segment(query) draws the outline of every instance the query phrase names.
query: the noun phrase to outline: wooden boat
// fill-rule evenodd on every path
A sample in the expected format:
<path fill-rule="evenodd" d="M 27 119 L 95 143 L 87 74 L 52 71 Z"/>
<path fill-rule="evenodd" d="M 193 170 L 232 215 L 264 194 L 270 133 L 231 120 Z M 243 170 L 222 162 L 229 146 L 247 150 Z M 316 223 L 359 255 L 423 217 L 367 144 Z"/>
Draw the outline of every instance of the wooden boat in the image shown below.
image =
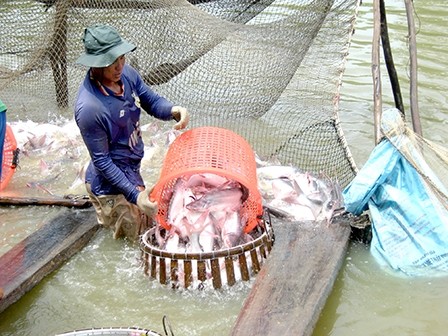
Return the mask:
<path fill-rule="evenodd" d="M 99 227 L 96 220 L 96 215 L 93 208 L 81 209 L 62 208 L 56 216 L 36 231 L 21 241 L 11 249 L 0 257 L 0 313 L 17 301 L 43 279 L 47 275 L 57 269 L 72 256 L 86 245 Z"/>

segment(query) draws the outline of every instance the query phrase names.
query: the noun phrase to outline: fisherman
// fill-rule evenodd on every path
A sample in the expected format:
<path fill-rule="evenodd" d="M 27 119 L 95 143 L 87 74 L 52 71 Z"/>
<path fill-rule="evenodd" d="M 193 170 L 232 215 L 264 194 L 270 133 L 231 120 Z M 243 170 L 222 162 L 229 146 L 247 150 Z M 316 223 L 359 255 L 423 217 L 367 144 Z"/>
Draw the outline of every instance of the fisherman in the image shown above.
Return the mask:
<path fill-rule="evenodd" d="M 3 157 L 3 151 L 5 139 L 6 129 L 6 119 L 7 121 L 6 115 L 6 111 L 7 109 L 5 104 L 0 100 L 0 156 L 1 160 Z M 0 178 L 1 180 L 2 172 L 2 167 L 3 165 L 1 161 L 0 164 Z"/>
<path fill-rule="evenodd" d="M 184 107 L 176 106 L 150 89 L 136 70 L 125 62 L 126 54 L 135 50 L 136 46 L 122 38 L 114 27 L 102 24 L 96 24 L 85 29 L 83 40 L 86 51 L 78 58 L 77 63 L 89 67 L 85 78 L 80 87 L 75 105 L 75 119 L 90 155 L 91 160 L 86 171 L 86 187 L 88 195 L 94 206 L 99 224 L 113 229 L 115 239 L 124 236 L 134 241 L 149 227 L 149 219 L 158 212 L 158 203 L 150 201 L 149 196 L 152 186 L 145 186 L 140 171 L 140 166 L 144 150 L 140 127 L 140 114 L 142 109 L 155 118 L 166 121 L 175 119 L 174 129 L 184 129 L 189 121 L 189 113 Z"/>

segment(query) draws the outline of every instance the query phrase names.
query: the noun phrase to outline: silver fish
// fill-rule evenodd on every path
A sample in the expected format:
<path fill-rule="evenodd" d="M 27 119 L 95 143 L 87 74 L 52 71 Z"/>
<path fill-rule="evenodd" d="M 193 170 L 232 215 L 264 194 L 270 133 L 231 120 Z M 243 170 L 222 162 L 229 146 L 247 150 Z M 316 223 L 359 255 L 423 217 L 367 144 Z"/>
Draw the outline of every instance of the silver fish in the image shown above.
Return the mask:
<path fill-rule="evenodd" d="M 243 190 L 239 187 L 233 187 L 235 188 L 215 189 L 205 194 L 200 198 L 192 202 L 186 206 L 188 210 L 201 211 L 235 211 L 242 207 Z"/>
<path fill-rule="evenodd" d="M 203 252 L 202 248 L 199 241 L 199 233 L 192 233 L 189 237 L 190 241 L 188 245 L 187 246 L 187 252 L 190 253 L 199 253 Z"/>
<path fill-rule="evenodd" d="M 243 234 L 243 230 L 240 218 L 239 213 L 235 211 L 236 212 L 231 212 L 227 214 L 226 220 L 222 228 L 221 235 L 222 240 L 224 248 L 230 248 L 238 245 L 240 241 Z"/>
<path fill-rule="evenodd" d="M 216 230 L 213 222 L 210 216 L 207 216 L 203 229 L 199 235 L 199 243 L 203 252 L 208 252 L 213 251 L 215 246 Z"/>
<path fill-rule="evenodd" d="M 164 248 L 166 251 L 170 252 L 174 252 L 174 253 L 179 251 L 179 244 L 180 238 L 176 231 L 172 231 L 167 238 Z"/>
<path fill-rule="evenodd" d="M 260 167 L 256 169 L 258 179 L 263 180 L 271 180 L 281 178 L 291 178 L 300 172 L 298 168 L 293 166 L 288 166 L 274 165 L 272 166 L 268 166 Z"/>
<path fill-rule="evenodd" d="M 316 218 L 315 214 L 317 209 L 313 209 L 309 206 L 298 203 L 290 203 L 286 201 L 282 200 L 275 199 L 265 204 L 265 207 L 275 214 L 279 215 L 281 217 L 285 217 L 290 220 L 297 221 L 315 220 Z"/>

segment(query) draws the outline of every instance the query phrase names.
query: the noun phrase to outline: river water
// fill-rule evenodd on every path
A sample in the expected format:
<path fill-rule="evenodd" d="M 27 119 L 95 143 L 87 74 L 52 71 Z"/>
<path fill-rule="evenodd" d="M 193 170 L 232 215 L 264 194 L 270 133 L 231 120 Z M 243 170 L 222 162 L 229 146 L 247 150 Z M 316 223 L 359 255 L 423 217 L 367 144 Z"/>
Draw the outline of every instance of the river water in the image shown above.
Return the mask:
<path fill-rule="evenodd" d="M 79 328 L 115 326 L 136 326 L 162 331 L 162 317 L 167 314 L 175 335 L 228 335 L 252 283 L 239 283 L 233 290 L 192 292 L 167 290 L 142 274 L 139 248 L 123 240 L 113 240 L 110 232 L 100 230 L 88 245 L 58 270 L 46 278 L 30 292 L 0 316 L 0 335 L 50 335 Z M 367 246 L 361 243 L 352 242 L 337 281 L 315 329 L 314 335 L 441 335 L 446 333 L 448 306 L 448 283 L 446 278 L 409 278 L 397 276 L 380 267 L 372 257 Z M 448 8 L 442 1 L 422 0 L 416 2 L 418 31 L 419 105 L 424 137 L 440 143 L 444 143 L 448 111 L 445 103 L 448 83 L 445 79 L 448 60 L 445 51 L 448 46 L 447 26 Z M 356 163 L 360 169 L 374 147 L 373 128 L 373 95 L 371 74 L 372 0 L 364 0 L 360 8 L 342 86 L 340 107 L 343 129 Z M 407 31 L 404 0 L 387 0 L 389 31 L 395 64 L 400 78 L 403 97 L 408 111 L 409 91 L 409 56 L 406 35 Z M 8 223 L 26 223 L 18 232 L 6 227 L 3 220 L 0 224 L 1 233 L 14 240 L 33 230 L 56 213 L 57 209 L 41 207 L 39 214 L 19 209 L 8 213 Z M 382 66 L 383 107 L 393 106 L 386 70 Z"/>
<path fill-rule="evenodd" d="M 445 335 L 448 325 L 446 318 L 448 311 L 448 282 L 446 277 L 432 278 L 406 278 L 390 274 L 387 270 L 380 268 L 364 244 L 351 243 L 345 263 L 313 335 L 395 335 Z M 415 21 L 417 29 L 418 85 L 418 98 L 420 115 L 424 137 L 441 144 L 445 144 L 448 115 L 447 96 L 448 84 L 446 80 L 448 61 L 446 50 L 448 46 L 448 37 L 446 33 L 448 13 L 448 7 L 446 2 L 427 0 L 413 1 L 417 14 Z M 341 97 L 341 117 L 343 128 L 355 160 L 360 169 L 365 162 L 374 146 L 373 125 L 373 95 L 371 65 L 373 19 L 372 0 L 365 0 L 360 8 L 343 82 Z M 390 42 L 396 69 L 399 77 L 407 120 L 411 120 L 409 110 L 409 53 L 407 39 L 407 23 L 404 0 L 386 0 L 386 5 Z M 383 108 L 395 106 L 381 49 L 381 72 Z"/>

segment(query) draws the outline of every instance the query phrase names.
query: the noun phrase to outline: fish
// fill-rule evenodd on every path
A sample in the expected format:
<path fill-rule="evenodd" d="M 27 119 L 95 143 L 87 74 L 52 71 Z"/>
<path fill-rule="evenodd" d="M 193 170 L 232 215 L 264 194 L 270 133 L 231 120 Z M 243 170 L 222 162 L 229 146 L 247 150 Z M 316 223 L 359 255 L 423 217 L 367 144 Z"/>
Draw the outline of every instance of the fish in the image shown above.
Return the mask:
<path fill-rule="evenodd" d="M 307 172 L 302 172 L 299 168 L 288 166 L 264 166 L 257 169 L 258 182 L 259 189 L 263 199 L 263 206 L 272 213 L 284 218 L 289 218 L 293 220 L 326 220 L 328 224 L 335 213 L 340 213 L 339 209 L 343 208 L 343 200 L 340 186 L 337 182 L 330 179 L 323 174 L 317 175 Z"/>
<path fill-rule="evenodd" d="M 325 195 L 319 187 L 320 185 L 315 177 L 308 173 L 302 173 L 294 176 L 294 181 L 306 197 L 315 202 L 323 203 L 325 199 Z"/>
<path fill-rule="evenodd" d="M 294 176 L 300 172 L 300 171 L 297 167 L 291 166 L 274 165 L 272 166 L 266 166 L 260 167 L 256 169 L 257 177 L 260 180 L 270 180 L 282 178 L 290 178 Z"/>
<path fill-rule="evenodd" d="M 305 212 L 304 220 L 310 220 L 315 219 L 320 212 L 321 207 L 320 202 L 316 202 L 311 198 L 308 197 L 298 185 L 296 181 L 283 178 L 273 180 L 272 184 L 274 199 L 270 201 L 269 205 L 272 209 L 274 205 L 278 207 L 287 208 L 287 213 L 304 212 L 303 205 L 307 208 Z M 294 221 L 303 218 L 299 215 L 293 214 Z M 312 212 L 312 216 L 307 213 L 310 211 Z M 294 211 L 294 204 L 296 208 Z"/>
<path fill-rule="evenodd" d="M 273 197 L 276 199 L 280 199 L 284 200 L 297 198 L 298 196 L 298 191 L 300 194 L 301 190 L 297 190 L 297 187 L 295 187 L 294 182 L 288 179 L 284 178 L 280 178 L 272 181 L 272 185 Z"/>
<path fill-rule="evenodd" d="M 187 183 L 187 186 L 191 187 L 201 185 L 205 185 L 211 187 L 219 187 L 230 181 L 228 179 L 220 175 L 215 174 L 211 173 L 201 173 L 199 174 L 195 174 L 191 175 Z"/>
<path fill-rule="evenodd" d="M 190 235 L 194 233 L 200 233 L 205 228 L 208 216 L 208 211 L 203 212 L 193 211 L 187 211 L 185 216 L 186 220 L 185 224 L 187 227 Z"/>
<path fill-rule="evenodd" d="M 76 188 L 79 186 L 84 184 L 85 182 L 86 172 L 88 167 L 90 163 L 90 161 L 87 161 L 84 165 L 83 164 L 79 170 L 78 170 L 75 178 L 71 185 L 70 184 L 69 190 L 71 190 Z"/>
<path fill-rule="evenodd" d="M 215 241 L 217 236 L 215 227 L 212 219 L 208 213 L 207 219 L 205 221 L 203 230 L 200 232 L 199 237 L 199 243 L 203 252 L 210 252 L 215 250 Z"/>
<path fill-rule="evenodd" d="M 165 144 L 167 147 L 171 145 L 178 136 L 184 132 L 180 130 L 177 130 L 171 129 L 166 132 L 166 140 Z"/>
<path fill-rule="evenodd" d="M 256 168 L 257 178 L 257 182 L 258 188 L 262 197 L 266 199 L 271 199 L 276 197 L 273 194 L 273 188 L 272 183 L 277 180 L 281 179 L 284 180 L 291 180 L 294 176 L 300 172 L 297 167 L 289 166 L 274 165 L 272 166 L 264 166 Z"/>
<path fill-rule="evenodd" d="M 293 183 L 296 188 L 298 196 L 294 201 L 297 204 L 307 206 L 313 213 L 315 219 L 318 219 L 320 213 L 321 213 L 324 203 L 327 198 L 327 196 L 320 191 L 316 189 L 316 190 L 308 191 L 308 193 L 303 192 L 303 190 L 294 180 Z"/>
<path fill-rule="evenodd" d="M 45 146 L 51 144 L 47 144 L 47 135 L 45 134 L 41 134 L 43 135 L 34 136 L 29 139 L 23 146 L 23 150 L 26 151 L 31 151 L 41 149 Z"/>
<path fill-rule="evenodd" d="M 172 252 L 174 253 L 179 251 L 179 246 L 180 238 L 178 233 L 174 230 L 172 230 L 169 234 L 164 245 L 164 250 L 169 251 L 167 252 Z"/>
<path fill-rule="evenodd" d="M 179 239 L 169 236 L 164 246 L 172 251 L 177 248 L 181 250 L 180 241 L 186 241 L 186 251 L 191 253 L 210 252 L 216 249 L 236 246 L 239 242 L 246 241 L 249 237 L 243 237 L 243 224 L 239 212 L 245 199 L 247 198 L 248 192 L 240 183 L 215 174 L 204 173 L 202 174 L 194 174 L 188 177 L 178 178 L 174 184 L 169 206 L 167 219 L 173 230 L 179 235 Z"/>
<path fill-rule="evenodd" d="M 185 216 L 186 214 L 184 209 L 185 195 L 185 182 L 182 178 L 178 178 L 174 185 L 173 192 L 170 202 L 167 219 L 169 225 L 176 227 L 183 238 L 187 237 L 188 233 L 184 224 Z"/>
<path fill-rule="evenodd" d="M 48 183 L 53 180 L 57 178 L 58 176 L 53 177 L 52 175 L 51 180 L 48 180 L 50 179 L 39 181 L 31 181 L 27 183 L 26 184 L 27 187 L 31 188 L 35 188 L 41 190 L 46 193 L 50 194 L 50 195 L 54 196 L 54 193 L 44 186 L 44 184 Z"/>
<path fill-rule="evenodd" d="M 335 181 L 329 181 L 330 190 L 329 191 L 329 196 L 328 200 L 323 207 L 322 212 L 322 216 L 327 222 L 327 224 L 331 224 L 332 220 L 335 215 L 339 215 L 345 212 L 344 199 L 343 201 L 342 189 L 340 185 L 337 180 Z"/>
<path fill-rule="evenodd" d="M 195 232 L 189 236 L 189 242 L 187 246 L 187 252 L 190 253 L 199 253 L 203 252 L 202 248 L 199 241 L 199 233 Z"/>
<path fill-rule="evenodd" d="M 187 205 L 187 209 L 197 211 L 235 211 L 241 208 L 242 204 L 243 192 L 241 188 L 238 183 L 238 185 L 228 186 L 213 189 L 198 199 L 194 201 Z"/>
<path fill-rule="evenodd" d="M 79 135 L 79 129 L 71 124 L 69 123 L 63 127 L 54 124 L 46 123 L 40 124 L 29 120 L 25 122 L 13 122 L 10 124 L 16 138 L 18 147 L 25 152 L 30 151 L 41 151 L 45 152 L 49 151 L 53 151 L 67 147 L 68 145 L 73 146 L 74 144 L 80 142 L 75 140 Z"/>
<path fill-rule="evenodd" d="M 273 213 L 278 213 L 290 220 L 299 221 L 316 220 L 315 210 L 311 209 L 308 205 L 304 205 L 299 203 L 290 203 L 284 200 L 274 199 L 264 205 Z"/>
<path fill-rule="evenodd" d="M 231 248 L 238 245 L 243 234 L 243 230 L 240 219 L 239 213 L 236 211 L 227 214 L 226 220 L 222 228 L 221 235 L 223 246 L 225 248 Z"/>

